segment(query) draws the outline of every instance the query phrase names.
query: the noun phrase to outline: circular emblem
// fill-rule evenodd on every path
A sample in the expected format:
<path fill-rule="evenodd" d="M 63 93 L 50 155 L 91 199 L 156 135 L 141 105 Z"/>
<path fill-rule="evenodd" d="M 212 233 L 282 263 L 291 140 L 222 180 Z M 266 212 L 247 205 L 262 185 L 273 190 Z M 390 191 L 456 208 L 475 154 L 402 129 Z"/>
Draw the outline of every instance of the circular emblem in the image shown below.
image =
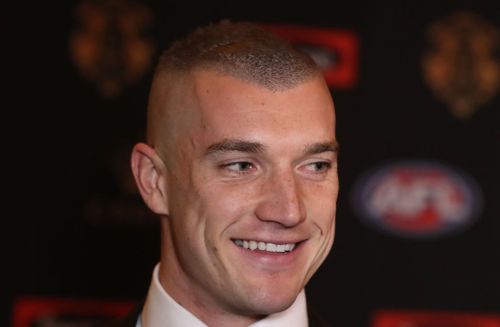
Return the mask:
<path fill-rule="evenodd" d="M 453 233 L 463 230 L 473 222 L 480 212 L 481 204 L 481 194 L 477 185 L 470 177 L 447 166 L 438 163 L 425 161 L 407 161 L 384 166 L 374 169 L 361 178 L 355 185 L 352 198 L 354 209 L 363 220 L 369 224 L 392 234 L 405 237 L 430 237 Z"/>

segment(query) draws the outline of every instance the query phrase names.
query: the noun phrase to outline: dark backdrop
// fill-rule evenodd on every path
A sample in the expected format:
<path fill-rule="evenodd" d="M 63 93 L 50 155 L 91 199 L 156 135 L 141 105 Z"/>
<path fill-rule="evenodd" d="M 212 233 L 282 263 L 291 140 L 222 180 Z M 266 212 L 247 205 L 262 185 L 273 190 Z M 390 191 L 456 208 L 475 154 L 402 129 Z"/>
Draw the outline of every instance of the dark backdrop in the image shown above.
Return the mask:
<path fill-rule="evenodd" d="M 272 24 L 285 24 L 353 32 L 359 40 L 359 62 L 355 86 L 332 88 L 337 109 L 339 138 L 342 145 L 340 164 L 341 191 L 338 206 L 336 239 L 332 253 L 307 288 L 310 300 L 324 318 L 337 326 L 369 326 L 374 313 L 382 309 L 438 310 L 500 314 L 500 99 L 497 85 L 493 95 L 466 118 L 458 118 L 432 90 L 423 76 L 422 57 L 432 46 L 428 35 L 430 26 L 461 10 L 477 15 L 500 31 L 500 6 L 498 1 L 306 1 L 294 2 L 216 1 L 198 2 L 188 1 L 147 1 L 138 3 L 150 11 L 139 37 L 147 39 L 155 56 L 174 39 L 200 25 L 226 18 Z M 9 325 L 15 301 L 26 296 L 69 298 L 136 300 L 145 295 L 153 267 L 158 259 L 159 235 L 157 222 L 145 209 L 130 184 L 128 154 L 134 142 L 142 139 L 148 88 L 153 66 L 146 64 L 143 72 L 118 86 L 116 92 L 99 90 L 99 77 L 86 78 L 73 56 L 70 42 L 85 24 L 77 18 L 80 1 L 65 1 L 58 3 L 12 4 L 4 7 L 2 28 L 5 33 L 3 52 L 5 69 L 5 142 L 4 161 L 10 167 L 5 171 L 7 198 L 4 214 L 2 281 L 0 287 L 0 325 Z M 351 199 L 353 185 L 360 175 L 377 165 L 412 159 L 438 161 L 464 172 L 475 180 L 481 189 L 483 208 L 477 220 L 467 229 L 444 236 L 418 239 L 392 235 L 366 225 L 354 211 Z M 493 39 L 497 44 L 490 56 L 499 64 L 498 33 Z M 124 79 L 117 67 L 108 74 Z"/>

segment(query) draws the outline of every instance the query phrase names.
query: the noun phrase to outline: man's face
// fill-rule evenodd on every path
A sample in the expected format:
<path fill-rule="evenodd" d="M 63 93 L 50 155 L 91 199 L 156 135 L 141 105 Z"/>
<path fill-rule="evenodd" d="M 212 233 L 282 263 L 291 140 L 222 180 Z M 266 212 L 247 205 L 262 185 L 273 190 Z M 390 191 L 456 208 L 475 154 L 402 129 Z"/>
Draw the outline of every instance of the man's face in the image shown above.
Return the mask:
<path fill-rule="evenodd" d="M 232 77 L 209 71 L 197 71 L 182 92 L 183 118 L 177 123 L 174 149 L 160 150 L 168 167 L 166 191 L 168 195 L 169 217 L 165 224 L 160 279 L 171 295 L 190 294 L 193 303 L 215 310 L 243 315 L 263 315 L 284 310 L 290 305 L 326 257 L 333 242 L 338 187 L 334 108 L 329 91 L 319 77 L 287 90 L 275 91 Z"/>

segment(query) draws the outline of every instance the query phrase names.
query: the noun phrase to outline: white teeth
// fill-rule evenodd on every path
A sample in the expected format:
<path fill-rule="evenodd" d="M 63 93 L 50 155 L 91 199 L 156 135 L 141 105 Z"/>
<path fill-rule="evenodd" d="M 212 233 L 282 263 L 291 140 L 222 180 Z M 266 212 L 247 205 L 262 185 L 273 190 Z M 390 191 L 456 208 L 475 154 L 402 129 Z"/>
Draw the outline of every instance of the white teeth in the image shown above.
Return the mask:
<path fill-rule="evenodd" d="M 255 241 L 239 240 L 234 240 L 235 244 L 246 249 L 254 250 L 258 249 L 264 251 L 278 253 L 290 252 L 297 246 L 293 243 L 283 244 L 279 244 L 260 242 Z"/>
<path fill-rule="evenodd" d="M 273 252 L 278 252 L 277 249 L 278 245 L 273 244 L 271 243 L 267 243 L 266 246 L 266 251 Z M 283 252 L 282 250 L 281 252 Z"/>

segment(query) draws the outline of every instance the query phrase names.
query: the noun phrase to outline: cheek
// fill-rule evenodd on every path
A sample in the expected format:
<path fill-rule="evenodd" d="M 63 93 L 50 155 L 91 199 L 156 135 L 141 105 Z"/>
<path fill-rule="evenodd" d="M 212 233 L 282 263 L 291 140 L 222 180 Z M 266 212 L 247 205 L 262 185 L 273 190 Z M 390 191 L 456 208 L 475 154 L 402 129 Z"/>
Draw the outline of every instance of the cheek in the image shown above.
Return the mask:
<path fill-rule="evenodd" d="M 252 195 L 253 193 L 247 188 L 234 187 L 234 186 L 222 184 L 213 184 L 204 190 L 203 203 L 204 212 L 206 216 L 207 232 L 212 232 L 217 231 L 222 232 L 233 224 L 237 222 L 243 217 L 247 216 L 251 211 Z"/>
<path fill-rule="evenodd" d="M 326 234 L 331 233 L 335 222 L 336 210 L 336 204 L 338 192 L 338 187 L 336 183 L 332 183 L 327 185 L 315 185 L 309 188 L 305 199 L 308 210 L 308 217 L 313 220 L 317 226 L 321 230 L 322 234 Z"/>

